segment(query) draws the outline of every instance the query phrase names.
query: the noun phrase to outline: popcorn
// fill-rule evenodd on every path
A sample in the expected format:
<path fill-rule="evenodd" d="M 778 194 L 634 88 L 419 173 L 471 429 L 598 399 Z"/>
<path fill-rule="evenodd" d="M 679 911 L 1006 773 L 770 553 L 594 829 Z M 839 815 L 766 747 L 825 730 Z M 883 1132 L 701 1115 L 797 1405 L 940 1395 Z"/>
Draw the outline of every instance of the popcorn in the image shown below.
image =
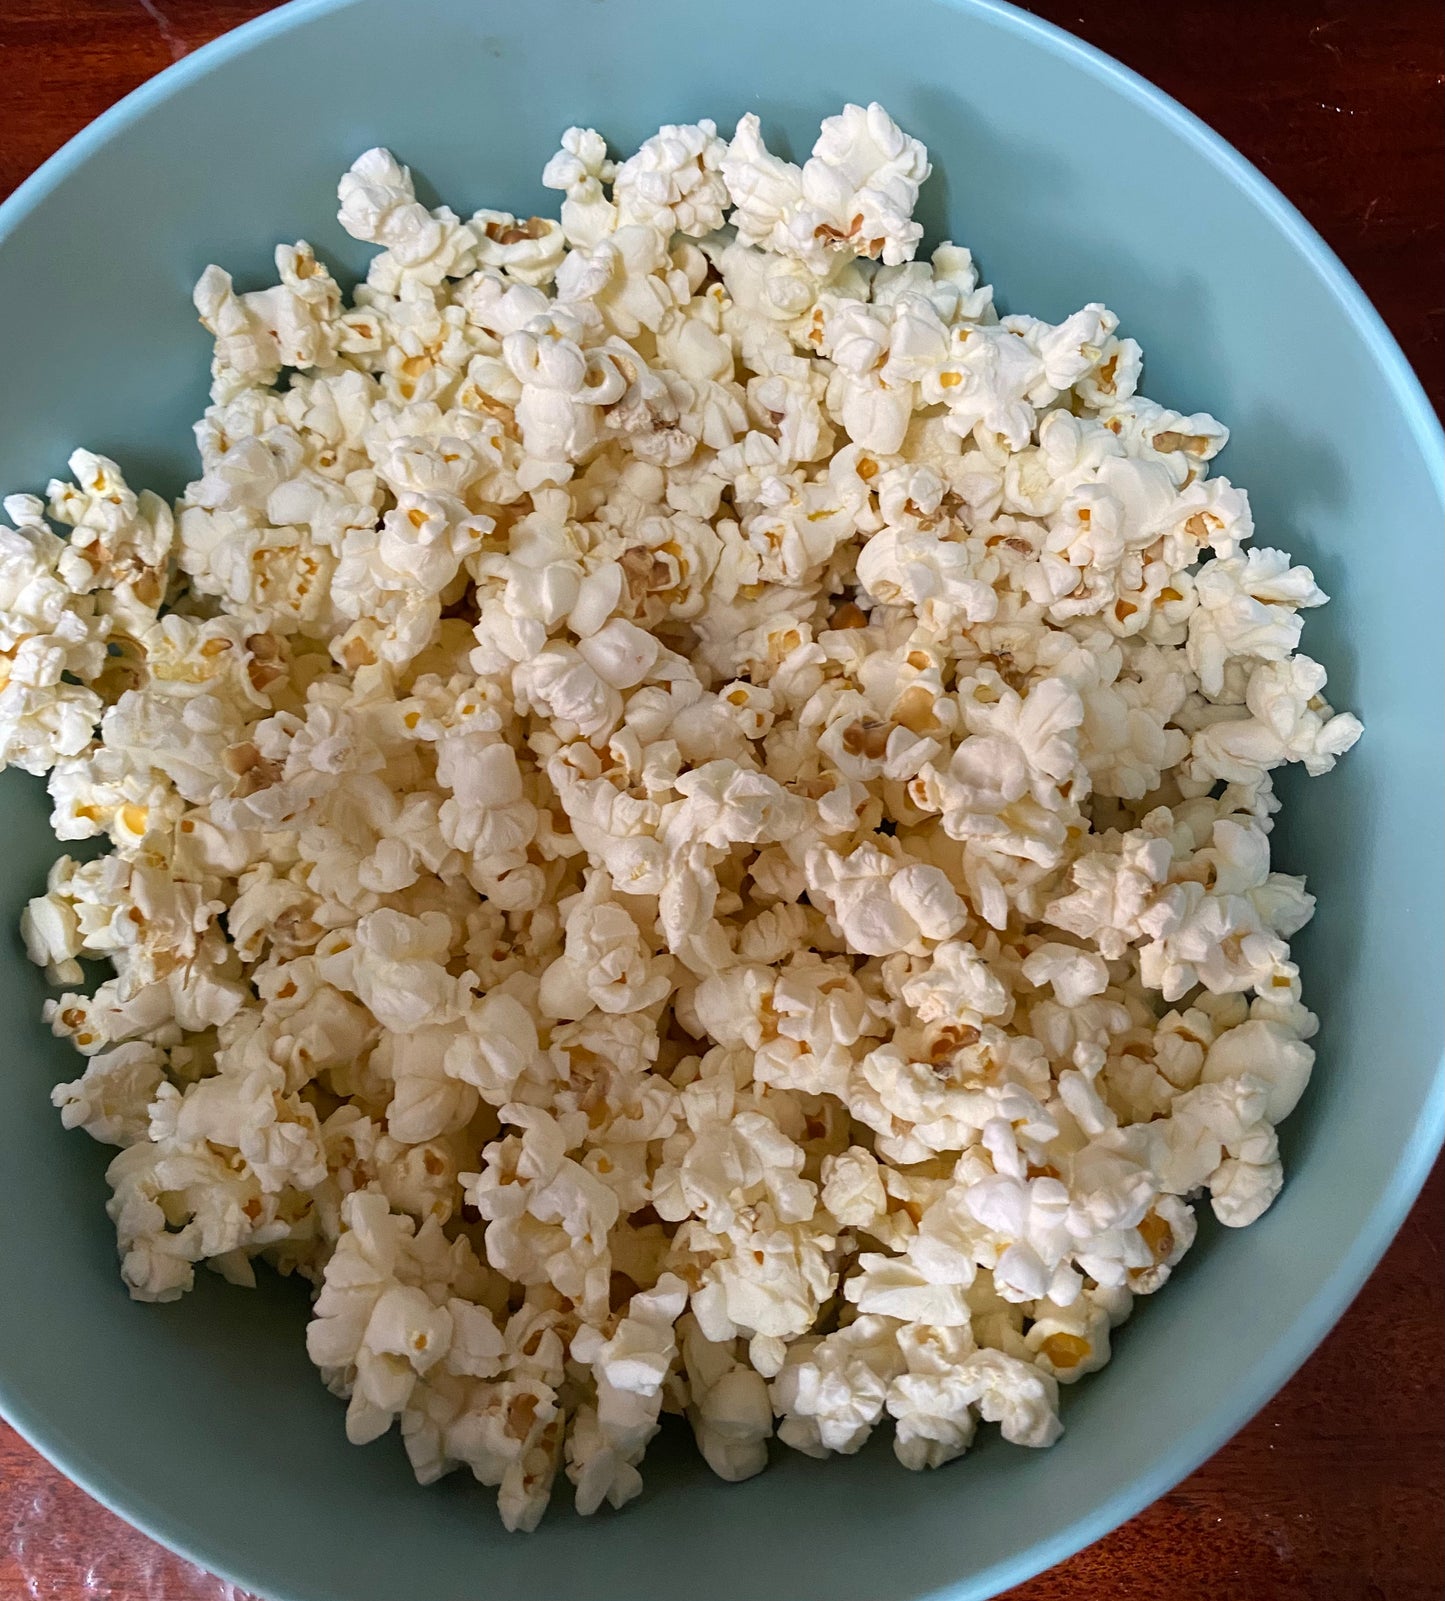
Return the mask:
<path fill-rule="evenodd" d="M 861 1448 L 884 1413 L 890 1385 L 904 1365 L 894 1334 L 898 1325 L 887 1317 L 865 1315 L 833 1334 L 796 1340 L 770 1390 L 774 1409 L 782 1418 L 777 1434 L 785 1443 L 809 1455 L 820 1457 L 833 1453 L 852 1454 Z"/>
<path fill-rule="evenodd" d="M 242 292 L 214 265 L 194 291 L 213 348 L 211 404 L 195 429 L 202 470 L 174 509 L 83 449 L 44 494 L 8 496 L 0 535 L 0 759 L 47 778 L 57 839 L 105 838 L 105 855 L 58 858 L 20 924 L 27 952 L 57 989 L 43 1017 L 86 1061 L 52 1096 L 64 1124 L 117 1148 L 107 1173 L 123 1281 L 141 1301 L 185 1294 L 199 1262 L 248 1287 L 258 1258 L 313 1285 L 307 1348 L 359 1443 L 398 1428 L 419 1481 L 463 1467 L 494 1492 L 507 1529 L 535 1528 L 562 1473 L 583 1515 L 632 1501 L 664 1410 L 686 1416 L 705 1461 L 727 1481 L 761 1472 L 772 1436 L 806 1454 L 853 1453 L 881 1426 L 910 1470 L 965 1453 L 983 1422 L 1034 1448 L 1059 1437 L 1059 1388 L 1103 1367 L 1137 1296 L 1158 1292 L 1195 1241 L 1197 1204 L 1233 1228 L 1258 1218 L 1283 1184 L 1276 1127 L 1307 1090 L 1317 1029 L 1287 944 L 1315 911 L 1302 880 L 1270 869 L 1277 766 L 1326 772 L 1362 731 L 1324 701 L 1325 668 L 1298 653 L 1304 612 L 1326 601 L 1309 569 L 1255 547 L 1248 496 L 1212 469 L 1228 430 L 1140 395 L 1142 352 L 1099 302 L 1052 322 L 997 311 L 967 249 L 949 242 L 917 260 L 927 153 L 875 104 L 830 117 L 801 167 L 770 152 L 757 117 L 669 125 L 616 161 L 594 129 L 568 128 L 542 179 L 562 194 L 560 219 L 428 208 L 389 151 L 366 151 L 338 185 L 341 226 L 380 251 L 349 298 L 306 243 L 278 247 L 275 284 Z M 88 961 L 112 971 L 85 995 Z"/>
<path fill-rule="evenodd" d="M 1280 551 L 1256 548 L 1243 555 L 1207 562 L 1194 577 L 1198 606 L 1190 618 L 1187 656 L 1205 694 L 1216 697 L 1222 692 L 1224 663 L 1232 658 L 1253 657 L 1269 661 L 1283 661 L 1292 655 L 1298 644 L 1303 622 L 1297 608 L 1318 606 L 1328 599 L 1315 583 L 1308 567 L 1288 567 L 1288 558 Z"/>
<path fill-rule="evenodd" d="M 1057 1416 L 1057 1387 L 1053 1378 L 1022 1361 L 998 1351 L 984 1350 L 972 1354 L 959 1365 L 960 1399 L 977 1407 L 979 1416 L 986 1421 L 999 1423 L 1004 1438 L 1016 1444 L 1039 1448 L 1053 1444 L 1063 1432 Z"/>
<path fill-rule="evenodd" d="M 801 258 L 813 271 L 826 264 L 830 251 L 879 258 L 891 266 L 911 258 L 923 231 L 910 217 L 920 186 L 931 170 L 923 146 L 902 133 L 877 102 L 865 108 L 850 104 L 841 115 L 826 120 L 809 162 L 800 170 L 770 154 L 763 143 L 757 117 L 750 112 L 741 119 L 721 167 L 734 207 L 733 221 L 743 242 Z"/>
<path fill-rule="evenodd" d="M 736 1355 L 731 1342 L 713 1342 L 704 1337 L 693 1316 L 687 1313 L 678 1323 L 682 1356 L 690 1400 L 688 1415 L 699 1449 L 714 1472 L 728 1482 L 738 1482 L 762 1471 L 767 1463 L 766 1442 L 773 1432 L 773 1413 L 765 1379 Z"/>
<path fill-rule="evenodd" d="M 1092 996 L 1103 993 L 1109 982 L 1107 965 L 1096 954 L 1053 942 L 1047 942 L 1036 947 L 1023 962 L 1020 972 L 1030 984 L 1051 986 L 1055 998 L 1063 1007 L 1076 1008 Z"/>
<path fill-rule="evenodd" d="M 125 1147 L 146 1139 L 150 1128 L 149 1106 L 166 1077 L 166 1055 L 155 1046 L 135 1040 L 92 1056 L 81 1079 L 55 1087 L 51 1102 L 60 1110 L 65 1128 L 80 1127 L 100 1142 Z"/>
<path fill-rule="evenodd" d="M 1328 772 L 1340 755 L 1353 746 L 1364 729 L 1350 713 L 1334 714 L 1320 696 L 1326 681 L 1325 669 L 1306 656 L 1293 656 L 1278 663 L 1263 663 L 1250 673 L 1244 699 L 1247 716 L 1211 722 L 1194 735 L 1185 772 L 1190 778 L 1211 781 L 1257 783 L 1264 773 L 1286 761 L 1300 761 L 1312 777 Z"/>
<path fill-rule="evenodd" d="M 862 1146 L 850 1146 L 847 1151 L 823 1159 L 821 1199 L 824 1206 L 840 1225 L 870 1232 L 871 1227 L 886 1213 L 888 1202 L 877 1160 Z"/>
<path fill-rule="evenodd" d="M 620 1211 L 617 1195 L 588 1168 L 566 1155 L 570 1131 L 539 1108 L 509 1102 L 499 1110 L 502 1122 L 523 1130 L 483 1148 L 484 1171 L 460 1176 L 468 1201 L 490 1224 L 484 1239 L 488 1263 L 504 1275 L 528 1284 L 549 1284 L 591 1313 L 607 1304 L 607 1237 Z M 579 1121 L 573 1113 L 569 1126 Z"/>
<path fill-rule="evenodd" d="M 1267 1098 L 1263 1116 L 1271 1123 L 1278 1124 L 1294 1110 L 1308 1083 L 1314 1060 L 1314 1050 L 1283 1024 L 1267 1020 L 1252 1019 L 1222 1033 L 1209 1047 L 1200 1075 L 1200 1082 L 1212 1083 L 1249 1076 L 1267 1086 Z"/>
<path fill-rule="evenodd" d="M 677 231 L 697 239 L 722 227 L 730 195 L 720 172 L 727 148 L 726 142 L 718 138 L 715 122 L 705 119 L 695 125 L 667 126 L 644 142 L 637 153 L 616 167 L 613 183 L 620 227 L 638 223 L 653 227 L 668 237 Z"/>
<path fill-rule="evenodd" d="M 564 191 L 567 196 L 562 206 L 561 226 L 569 244 L 585 248 L 596 243 L 616 227 L 617 209 L 605 196 L 603 186 L 611 183 L 616 174 L 617 164 L 608 159 L 605 141 L 594 130 L 572 127 L 562 135 L 562 148 L 547 163 L 542 174 L 542 183 L 547 187 Z"/>
<path fill-rule="evenodd" d="M 606 1339 L 600 1329 L 584 1324 L 572 1338 L 571 1353 L 575 1361 L 590 1364 L 596 1387 L 596 1407 L 583 1407 L 567 1439 L 568 1475 L 576 1487 L 576 1510 L 587 1516 L 605 1501 L 617 1509 L 640 1493 L 643 1484 L 637 1469 L 648 1441 L 656 1434 L 664 1384 L 677 1352 L 673 1327 L 686 1304 L 687 1286 L 673 1274 L 664 1274 L 652 1290 L 633 1295 L 625 1315 Z"/>
<path fill-rule="evenodd" d="M 196 284 L 193 299 L 202 324 L 216 340 L 213 373 L 223 393 L 230 393 L 232 384 L 270 385 L 282 368 L 308 368 L 327 365 L 336 357 L 341 293 L 325 268 L 319 265 L 309 246 L 303 242 L 292 248 L 278 247 L 275 260 L 281 283 L 269 289 L 236 295 L 230 275 L 212 264 Z"/>
<path fill-rule="evenodd" d="M 374 259 L 367 280 L 384 292 L 392 292 L 410 278 L 431 288 L 446 278 L 462 278 L 476 259 L 476 241 L 470 228 L 445 206 L 432 213 L 416 200 L 410 172 L 383 149 L 373 149 L 358 157 L 338 186 L 341 225 L 356 239 L 383 246 L 383 254 Z"/>
<path fill-rule="evenodd" d="M 684 1106 L 696 1128 L 671 1140 L 652 1179 L 652 1203 L 665 1222 L 697 1217 L 715 1233 L 724 1234 L 745 1223 L 753 1209 L 766 1204 L 783 1223 L 807 1222 L 815 1212 L 815 1186 L 800 1177 L 806 1154 L 762 1112 L 742 1111 L 721 1127 L 704 1111 L 705 1103 L 683 1091 Z M 672 1153 L 681 1147 L 680 1159 Z"/>
<path fill-rule="evenodd" d="M 894 1451 L 904 1467 L 916 1470 L 940 1466 L 965 1452 L 973 1439 L 976 1427 L 969 1394 L 951 1369 L 938 1373 L 903 1373 L 893 1380 L 888 1389 L 886 1403 L 889 1414 L 895 1419 Z"/>
<path fill-rule="evenodd" d="M 387 1112 L 387 1129 L 394 1138 L 408 1146 L 417 1146 L 467 1125 L 477 1110 L 478 1088 L 454 1068 L 457 1046 L 468 1044 L 465 1027 L 460 1022 L 444 1026 L 422 1026 L 404 1034 L 386 1032 L 376 1046 L 368 1067 L 392 1082 L 391 1097 Z"/>
<path fill-rule="evenodd" d="M 565 238 L 560 223 L 536 216 L 521 221 L 507 212 L 481 210 L 471 217 L 471 229 L 477 240 L 477 261 L 481 267 L 498 269 L 510 279 L 534 287 L 546 284 L 554 278 L 565 251 Z"/>
<path fill-rule="evenodd" d="M 721 1342 L 741 1335 L 749 1339 L 750 1363 L 767 1377 L 778 1371 L 787 1343 L 812 1325 L 836 1279 L 830 1255 L 836 1240 L 801 1223 L 781 1224 L 770 1207 L 761 1207 L 754 1218 L 742 1217 L 728 1234 L 716 1234 L 697 1221 L 685 1224 L 674 1239 L 674 1248 L 703 1259 L 699 1286 L 692 1294 L 691 1309 L 706 1337 Z"/>
<path fill-rule="evenodd" d="M 879 956 L 905 951 L 919 956 L 926 953 L 929 941 L 943 942 L 959 931 L 966 917 L 964 905 L 941 869 L 910 861 L 902 852 L 893 853 L 874 845 L 861 845 L 846 857 L 822 848 L 811 854 L 805 866 L 810 894 L 819 898 L 851 950 L 863 955 Z"/>
<path fill-rule="evenodd" d="M 460 1297 L 446 1297 L 447 1284 L 429 1280 L 424 1248 L 430 1243 L 425 1230 L 415 1233 L 411 1221 L 388 1211 L 386 1197 L 370 1189 L 349 1195 L 341 1208 L 345 1228 L 330 1259 L 307 1333 L 308 1354 L 338 1390 L 349 1397 L 346 1432 L 357 1445 L 379 1437 L 405 1408 L 418 1381 L 442 1362 L 459 1373 L 492 1368 L 498 1339 L 484 1311 Z M 447 1252 L 454 1275 L 464 1276 L 470 1253 L 461 1241 Z"/>
<path fill-rule="evenodd" d="M 595 875 L 567 915 L 565 952 L 542 975 L 538 1004 L 545 1015 L 559 1018 L 582 1017 L 594 1006 L 608 1013 L 638 1012 L 665 998 L 671 989 L 671 962 L 665 957 L 656 957 L 643 942 L 642 931 L 626 910 L 611 900 L 612 885 L 606 873 Z"/>

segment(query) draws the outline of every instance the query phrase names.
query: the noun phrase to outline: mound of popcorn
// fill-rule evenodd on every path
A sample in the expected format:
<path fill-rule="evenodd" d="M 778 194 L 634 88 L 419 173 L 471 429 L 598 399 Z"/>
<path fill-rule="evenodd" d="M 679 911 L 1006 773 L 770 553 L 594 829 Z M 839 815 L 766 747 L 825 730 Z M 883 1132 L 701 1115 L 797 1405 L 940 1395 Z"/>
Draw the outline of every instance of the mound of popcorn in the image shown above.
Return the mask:
<path fill-rule="evenodd" d="M 998 311 L 966 248 L 945 242 L 923 261 L 914 209 L 928 154 L 876 104 L 830 117 L 801 168 L 769 151 L 757 119 L 666 127 L 619 163 L 594 130 L 570 128 L 545 171 L 561 220 L 427 207 L 392 154 L 369 150 L 340 181 L 340 223 L 378 253 L 349 299 L 305 242 L 276 250 L 277 284 L 246 292 L 211 266 L 194 294 L 214 346 L 212 402 L 195 430 L 203 470 L 174 509 L 83 449 L 44 496 L 10 496 L 0 537 L 0 759 L 48 779 L 58 839 L 107 841 L 106 854 L 59 858 L 23 917 L 26 947 L 59 991 L 44 1015 L 86 1062 L 53 1096 L 65 1123 L 119 1149 L 107 1173 L 125 1283 L 141 1301 L 182 1296 L 200 1264 L 249 1287 L 258 1260 L 315 1287 L 306 1347 L 360 1444 L 396 1429 L 421 1481 L 467 1467 L 515 1530 L 535 1527 L 560 1476 L 583 1514 L 630 1500 L 664 1413 L 685 1417 L 710 1468 L 730 1481 L 762 1470 L 772 1438 L 812 1456 L 853 1452 L 887 1423 L 907 1468 L 937 1467 L 966 1451 L 981 1420 L 1026 1447 L 1059 1437 L 1059 1389 L 1108 1362 L 1112 1332 L 1189 1250 L 1201 1204 L 1232 1228 L 1259 1218 L 1283 1182 L 1275 1130 L 1307 1087 L 1315 1029 L 1287 943 L 1315 909 L 1301 879 L 1271 870 L 1276 768 L 1326 773 L 1362 730 L 1325 701 L 1325 669 L 1297 651 L 1304 611 L 1326 600 L 1308 568 L 1257 545 L 1246 494 L 1210 469 L 1227 430 L 1140 396 L 1141 349 L 1096 302 L 1056 324 Z M 86 994 L 84 961 L 114 970 Z"/>

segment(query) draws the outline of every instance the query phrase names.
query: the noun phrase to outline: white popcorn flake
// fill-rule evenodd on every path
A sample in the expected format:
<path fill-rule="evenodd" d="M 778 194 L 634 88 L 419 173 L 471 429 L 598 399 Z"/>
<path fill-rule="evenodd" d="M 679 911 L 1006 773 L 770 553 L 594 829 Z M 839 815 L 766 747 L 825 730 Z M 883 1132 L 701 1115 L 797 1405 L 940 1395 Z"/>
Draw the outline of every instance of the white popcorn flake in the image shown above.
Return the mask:
<path fill-rule="evenodd" d="M 863 1147 L 851 1146 L 845 1151 L 825 1157 L 823 1162 L 821 1198 L 824 1206 L 841 1225 L 868 1231 L 887 1211 L 888 1200 L 877 1160 Z"/>
<path fill-rule="evenodd" d="M 477 261 L 480 266 L 497 269 L 513 280 L 534 287 L 546 284 L 554 278 L 565 251 L 566 241 L 560 224 L 553 220 L 539 217 L 519 219 L 506 212 L 482 210 L 471 217 L 471 229 L 477 240 Z"/>
<path fill-rule="evenodd" d="M 1209 1046 L 1200 1076 L 1201 1082 L 1212 1083 L 1249 1075 L 1267 1086 L 1265 1116 L 1270 1123 L 1279 1123 L 1293 1111 L 1307 1086 L 1314 1060 L 1314 1050 L 1282 1023 L 1267 1020 L 1252 1019 L 1224 1032 Z"/>
<path fill-rule="evenodd" d="M 663 1412 L 685 1416 L 707 1464 L 727 1481 L 762 1472 L 771 1438 L 814 1456 L 854 1452 L 882 1425 L 911 1470 L 957 1458 L 986 1422 L 1027 1447 L 1059 1437 L 1058 1389 L 1102 1367 L 1136 1297 L 1159 1291 L 1194 1241 L 1199 1203 L 1232 1228 L 1257 1219 L 1283 1184 L 1276 1129 L 1308 1088 L 1317 1029 L 1287 944 L 1315 911 L 1302 880 L 1271 870 L 1275 767 L 1326 773 L 1363 730 L 1324 700 L 1325 668 L 1299 652 L 1305 612 L 1326 602 L 1309 569 L 1252 540 L 1248 496 L 1211 470 L 1228 430 L 1141 396 L 1142 350 L 1097 301 L 1054 323 L 998 311 L 962 245 L 917 258 L 927 152 L 874 103 L 829 118 L 802 166 L 771 153 L 751 113 L 727 140 L 708 119 L 666 126 L 618 161 L 594 129 L 568 128 L 542 179 L 561 194 L 560 219 L 427 207 L 389 151 L 366 151 L 339 182 L 341 226 L 380 251 L 350 297 L 304 242 L 275 249 L 275 283 L 250 288 L 208 267 L 194 301 L 214 344 L 211 403 L 195 430 L 202 471 L 174 508 L 84 449 L 41 495 L 9 495 L 0 532 L 0 761 L 47 778 L 58 840 L 104 839 L 105 855 L 58 859 L 21 918 L 26 951 L 57 990 L 43 1016 L 85 1066 L 51 1095 L 64 1123 L 118 1149 L 107 1171 L 123 1281 L 137 1300 L 174 1300 L 204 1263 L 242 1287 L 267 1263 L 314 1286 L 306 1346 L 359 1444 L 398 1428 L 419 1481 L 466 1467 L 514 1530 L 535 1528 L 562 1473 L 584 1515 L 633 1500 Z"/>
<path fill-rule="evenodd" d="M 750 112 L 741 119 L 721 167 L 735 210 L 732 219 L 741 241 L 802 259 L 813 269 L 826 272 L 830 256 L 862 255 L 893 265 L 912 258 L 923 229 L 910 218 L 921 184 L 931 171 L 924 146 L 902 132 L 878 103 L 865 108 L 849 104 L 840 115 L 825 120 L 809 161 L 800 170 L 770 154 L 763 142 L 757 117 Z"/>
<path fill-rule="evenodd" d="M 941 869 L 919 863 L 875 845 L 861 845 L 845 857 L 822 847 L 810 854 L 806 868 L 809 890 L 829 913 L 850 949 L 862 955 L 881 956 L 896 952 L 924 955 L 930 941 L 943 942 L 959 931 L 966 918 L 965 906 Z"/>
<path fill-rule="evenodd" d="M 687 1286 L 675 1274 L 663 1274 L 651 1290 L 635 1294 L 611 1334 L 585 1323 L 573 1338 L 570 1351 L 575 1361 L 589 1364 L 596 1388 L 596 1406 L 583 1408 L 567 1440 L 568 1476 L 576 1487 L 576 1508 L 584 1516 L 596 1511 L 604 1500 L 617 1509 L 642 1491 L 642 1477 L 637 1470 L 647 1443 L 657 1432 L 665 1381 L 678 1353 L 674 1327 L 687 1302 Z"/>
<path fill-rule="evenodd" d="M 1057 1387 L 1053 1377 L 1024 1362 L 996 1350 L 981 1350 L 965 1358 L 959 1366 L 960 1399 L 976 1406 L 983 1420 L 1000 1423 L 1003 1437 L 1013 1443 L 1038 1448 L 1053 1444 L 1063 1432 L 1057 1416 Z"/>
<path fill-rule="evenodd" d="M 1276 663 L 1266 662 L 1250 671 L 1244 697 L 1244 716 L 1228 715 L 1208 723 L 1194 734 L 1185 772 L 1191 778 L 1232 783 L 1258 783 L 1264 774 L 1285 762 L 1300 761 L 1312 777 L 1328 773 L 1340 755 L 1353 746 L 1364 730 L 1351 713 L 1334 713 L 1321 696 L 1326 680 L 1325 668 L 1307 657 L 1296 654 Z"/>
<path fill-rule="evenodd" d="M 566 197 L 562 206 L 561 225 L 569 244 L 582 247 L 593 245 L 617 227 L 617 209 L 605 195 L 604 186 L 611 183 L 617 172 L 617 164 L 608 159 L 606 143 L 595 130 L 572 127 L 563 134 L 561 148 L 547 163 L 542 174 L 542 182 L 547 187 L 564 191 Z"/>
<path fill-rule="evenodd" d="M 781 1417 L 778 1438 L 809 1455 L 851 1454 L 860 1449 L 884 1414 L 890 1383 L 905 1366 L 895 1338 L 898 1324 L 888 1317 L 862 1315 L 846 1327 L 821 1339 L 811 1336 L 795 1341 L 771 1389 L 773 1408 Z"/>
<path fill-rule="evenodd" d="M 675 231 L 698 238 L 722 227 L 730 198 L 720 170 L 727 147 L 712 121 L 705 119 L 696 125 L 666 126 L 642 145 L 636 154 L 617 166 L 612 185 L 620 227 L 640 222 L 670 237 Z"/>
<path fill-rule="evenodd" d="M 766 1441 L 773 1433 L 773 1412 L 765 1379 L 736 1354 L 735 1341 L 709 1341 L 690 1312 L 679 1321 L 680 1345 L 689 1394 L 688 1414 L 699 1449 L 710 1467 L 722 1479 L 735 1483 L 761 1472 L 767 1464 Z"/>
<path fill-rule="evenodd" d="M 1194 575 L 1198 606 L 1190 618 L 1187 657 L 1206 695 L 1218 696 L 1223 688 L 1225 663 L 1232 658 L 1251 657 L 1272 661 L 1285 661 L 1297 647 L 1303 623 L 1297 609 L 1321 605 L 1328 599 L 1315 583 L 1309 568 L 1288 566 L 1288 557 L 1276 550 L 1254 548 L 1244 555 L 1209 561 Z"/>
<path fill-rule="evenodd" d="M 338 186 L 339 222 L 354 238 L 383 247 L 383 254 L 374 259 L 368 280 L 384 292 L 393 293 L 409 280 L 431 288 L 446 278 L 461 278 L 476 260 L 476 242 L 471 230 L 445 206 L 432 213 L 416 199 L 410 171 L 379 147 L 359 156 Z"/>
<path fill-rule="evenodd" d="M 164 1081 L 166 1072 L 164 1052 L 152 1045 L 135 1040 L 91 1057 L 80 1080 L 57 1086 L 51 1095 L 67 1128 L 81 1127 L 102 1143 L 127 1146 L 146 1138 L 150 1127 L 149 1104 Z"/>

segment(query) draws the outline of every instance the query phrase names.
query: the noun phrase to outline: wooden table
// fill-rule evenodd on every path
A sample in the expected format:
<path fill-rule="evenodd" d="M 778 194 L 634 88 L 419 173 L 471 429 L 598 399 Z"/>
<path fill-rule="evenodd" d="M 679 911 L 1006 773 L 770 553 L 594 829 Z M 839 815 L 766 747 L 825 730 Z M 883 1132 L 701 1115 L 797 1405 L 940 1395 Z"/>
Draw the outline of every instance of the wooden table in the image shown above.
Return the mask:
<path fill-rule="evenodd" d="M 1436 1601 L 1445 1593 L 1445 1296 L 1441 1296 L 1445 1179 L 1439 1166 L 1400 1236 L 1342 1323 L 1284 1391 L 1210 1462 L 1125 1527 L 1013 1593 L 1013 1601 Z M 1187 7 L 1162 0 L 1048 0 L 1031 8 L 1099 45 L 1174 95 L 1227 137 L 1297 203 L 1365 286 L 1441 407 L 1445 307 L 1442 303 L 1441 104 L 1445 65 L 1436 0 L 1197 0 Z M 215 35 L 271 7 L 262 0 L 5 0 L 0 6 L 0 194 L 7 193 L 60 144 L 132 87 Z M 230 1586 L 183 1563 L 103 1511 L 0 1424 L 0 1598 L 66 1601 L 245 1601 Z"/>

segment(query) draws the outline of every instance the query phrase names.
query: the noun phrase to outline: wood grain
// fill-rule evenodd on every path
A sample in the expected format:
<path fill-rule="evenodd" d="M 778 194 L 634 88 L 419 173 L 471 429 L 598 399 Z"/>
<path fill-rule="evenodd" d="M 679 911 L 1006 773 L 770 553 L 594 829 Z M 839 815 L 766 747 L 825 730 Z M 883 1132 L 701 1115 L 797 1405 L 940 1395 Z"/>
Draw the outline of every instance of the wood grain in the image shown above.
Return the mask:
<path fill-rule="evenodd" d="M 1206 1465 L 1128 1524 L 1052 1571 L 1009 1593 L 1013 1601 L 1438 1601 L 1445 1589 L 1445 1301 L 1442 1285 L 1445 1171 L 1438 1167 L 1399 1237 L 1343 1321 L 1282 1393 Z M 1437 408 L 1445 404 L 1445 226 L 1441 206 L 1444 58 L 1437 0 L 1197 0 L 1185 7 L 1148 0 L 1053 0 L 1030 7 L 1121 59 L 1185 103 L 1246 154 L 1298 205 L 1364 285 L 1420 373 Z M 2 0 L 0 13 L 0 194 L 7 193 L 50 153 L 124 93 L 207 39 L 272 7 L 252 0 Z M 100 1508 L 0 1424 L 0 1597 L 5 1601 L 245 1601 L 229 1586 L 173 1557 Z"/>

